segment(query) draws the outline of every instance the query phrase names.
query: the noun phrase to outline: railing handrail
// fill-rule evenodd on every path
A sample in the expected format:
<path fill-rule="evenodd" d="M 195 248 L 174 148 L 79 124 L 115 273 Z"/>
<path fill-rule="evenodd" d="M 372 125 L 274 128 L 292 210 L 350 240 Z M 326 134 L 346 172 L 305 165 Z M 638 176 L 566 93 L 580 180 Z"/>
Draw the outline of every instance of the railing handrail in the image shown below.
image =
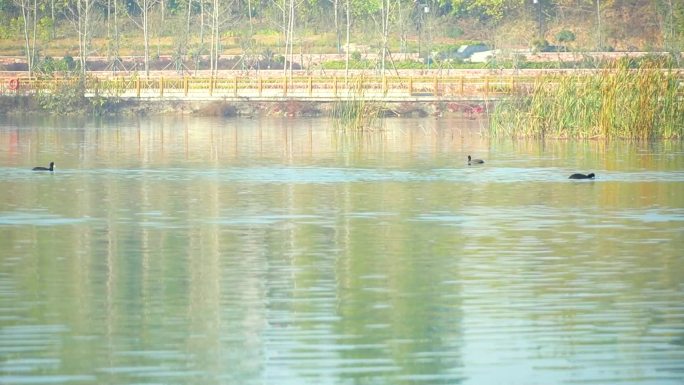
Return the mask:
<path fill-rule="evenodd" d="M 486 74 L 482 76 L 432 76 L 378 75 L 366 74 L 349 78 L 333 75 L 308 75 L 286 76 L 281 72 L 280 76 L 247 76 L 237 73 L 232 76 L 206 77 L 176 76 L 172 74 L 156 77 L 125 76 L 99 77 L 86 77 L 83 86 L 87 96 L 99 95 L 104 96 L 161 98 L 231 98 L 258 98 L 267 99 L 296 98 L 318 99 L 364 97 L 389 100 L 422 99 L 456 100 L 477 98 L 486 100 L 532 91 L 540 76 L 501 74 Z M 3 94 L 9 91 L 29 93 L 52 92 L 58 88 L 70 84 L 77 84 L 83 80 L 78 77 L 61 77 L 39 78 L 18 77 L 14 78 L 0 78 L 0 90 Z M 684 95 L 684 74 L 678 74 L 679 85 Z M 556 77 L 544 77 L 551 86 Z M 571 76 L 589 76 L 589 73 L 578 72 Z M 570 75 L 558 74 L 558 79 Z"/>

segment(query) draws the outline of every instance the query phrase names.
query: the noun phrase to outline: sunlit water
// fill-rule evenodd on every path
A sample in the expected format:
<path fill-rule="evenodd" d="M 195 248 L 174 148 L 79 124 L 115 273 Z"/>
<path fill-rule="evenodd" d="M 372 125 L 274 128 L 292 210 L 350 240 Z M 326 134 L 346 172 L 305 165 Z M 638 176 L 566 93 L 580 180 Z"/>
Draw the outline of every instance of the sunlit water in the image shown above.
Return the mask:
<path fill-rule="evenodd" d="M 389 120 L 384 130 L 359 137 L 339 136 L 328 120 L 226 120 L 181 118 L 116 121 L 2 121 L 0 128 L 0 384 L 683 384 L 684 378 L 684 148 L 681 143 L 558 142 L 490 141 L 479 136 L 480 122 L 439 120 Z M 594 181 L 567 180 L 571 172 L 596 172 Z M 56 161 L 55 173 L 32 173 L 31 167 Z M 484 166 L 467 166 L 467 154 L 486 159 Z"/>

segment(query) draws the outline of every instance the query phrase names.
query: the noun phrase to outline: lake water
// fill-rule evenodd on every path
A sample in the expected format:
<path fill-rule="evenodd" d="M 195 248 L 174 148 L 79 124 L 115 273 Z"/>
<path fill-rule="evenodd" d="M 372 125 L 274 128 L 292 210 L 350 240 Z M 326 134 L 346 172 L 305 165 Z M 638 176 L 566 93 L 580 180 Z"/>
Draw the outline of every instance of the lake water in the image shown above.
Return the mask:
<path fill-rule="evenodd" d="M 0 384 L 574 384 L 682 384 L 684 380 L 684 147 L 681 142 L 654 143 L 489 140 L 478 135 L 482 121 L 389 119 L 382 130 L 358 137 L 337 135 L 327 119 L 234 119 L 162 118 L 120 121 L 4 119 L 0 121 Z M 567 179 L 572 172 L 596 172 L 596 180 L 576 181 Z M 56 162 L 55 173 L 32 173 L 31 167 Z M 467 154 L 487 160 L 482 166 L 467 166 Z"/>

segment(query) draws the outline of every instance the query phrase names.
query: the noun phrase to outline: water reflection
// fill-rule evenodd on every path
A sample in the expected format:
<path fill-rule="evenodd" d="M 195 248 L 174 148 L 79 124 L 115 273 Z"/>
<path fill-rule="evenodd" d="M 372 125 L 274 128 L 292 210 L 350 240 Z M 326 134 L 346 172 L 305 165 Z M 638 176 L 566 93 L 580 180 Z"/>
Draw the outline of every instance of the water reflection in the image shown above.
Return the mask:
<path fill-rule="evenodd" d="M 478 135 L 479 122 L 436 120 L 391 120 L 384 131 L 360 138 L 339 137 L 325 120 L 221 120 L 186 118 L 172 120 L 7 122 L 0 129 L 0 182 L 4 190 L 0 213 L 0 383 L 7 383 L 326 384 L 350 383 L 367 384 L 597 383 L 678 384 L 684 372 L 684 193 L 684 154 L 681 143 L 527 142 L 489 141 Z M 29 167 L 55 160 L 57 172 L 37 175 Z M 574 171 L 595 171 L 595 181 L 570 181 L 567 176 Z M 485 166 L 468 167 L 464 158 L 470 153 L 486 159 Z"/>

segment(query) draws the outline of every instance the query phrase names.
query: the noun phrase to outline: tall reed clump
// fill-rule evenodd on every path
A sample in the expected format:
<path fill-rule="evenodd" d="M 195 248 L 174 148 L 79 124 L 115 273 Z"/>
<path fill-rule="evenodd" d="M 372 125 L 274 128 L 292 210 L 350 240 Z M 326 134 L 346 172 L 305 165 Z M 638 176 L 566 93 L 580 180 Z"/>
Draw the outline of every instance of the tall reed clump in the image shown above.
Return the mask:
<path fill-rule="evenodd" d="M 653 61 L 645 62 L 633 68 L 628 60 L 622 60 L 599 72 L 589 74 L 583 73 L 546 75 L 538 78 L 530 90 L 521 90 L 519 94 L 498 104 L 490 121 L 490 134 L 494 136 L 526 137 L 583 138 L 671 139 L 684 137 L 684 87 L 680 83 L 682 79 L 675 70 Z"/>
<path fill-rule="evenodd" d="M 382 107 L 378 103 L 366 100 L 364 96 L 363 79 L 359 78 L 351 87 L 350 92 L 352 96 L 350 100 L 342 100 L 334 102 L 331 111 L 331 116 L 334 121 L 335 128 L 342 132 L 360 132 L 373 130 L 377 125 L 382 113 Z"/>

